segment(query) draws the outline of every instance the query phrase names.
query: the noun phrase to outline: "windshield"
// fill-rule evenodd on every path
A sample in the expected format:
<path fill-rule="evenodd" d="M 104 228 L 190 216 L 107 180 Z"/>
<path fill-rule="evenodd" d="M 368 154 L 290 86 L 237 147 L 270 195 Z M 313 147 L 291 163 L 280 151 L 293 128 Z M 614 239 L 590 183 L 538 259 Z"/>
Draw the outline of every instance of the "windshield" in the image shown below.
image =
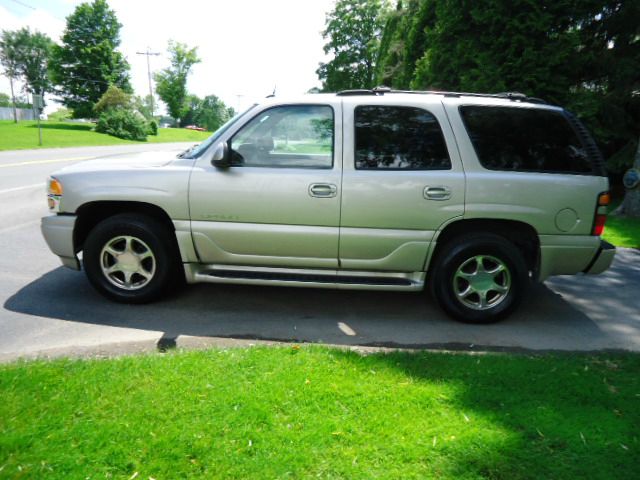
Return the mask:
<path fill-rule="evenodd" d="M 258 105 L 254 104 L 242 113 L 235 116 L 224 124 L 209 137 L 204 141 L 179 155 L 183 158 L 198 158 L 230 128 L 242 117 L 248 112 Z"/>

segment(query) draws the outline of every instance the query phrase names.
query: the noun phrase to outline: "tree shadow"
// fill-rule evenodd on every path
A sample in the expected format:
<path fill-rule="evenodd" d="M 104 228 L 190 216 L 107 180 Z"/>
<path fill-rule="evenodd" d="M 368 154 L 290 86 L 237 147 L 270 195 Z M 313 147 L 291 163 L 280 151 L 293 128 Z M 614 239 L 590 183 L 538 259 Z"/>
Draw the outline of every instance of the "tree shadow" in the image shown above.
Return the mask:
<path fill-rule="evenodd" d="M 419 458 L 404 460 L 408 463 L 415 461 L 433 462 L 437 478 L 634 478 L 640 454 L 636 447 L 629 451 L 629 445 L 637 444 L 636 430 L 640 417 L 636 409 L 638 381 L 629 373 L 640 369 L 640 357 L 611 354 L 606 358 L 586 354 L 520 355 L 467 355 L 426 352 L 396 352 L 362 355 L 342 350 L 331 353 L 336 359 L 349 361 L 363 377 L 396 371 L 401 374 L 394 384 L 381 386 L 381 396 L 395 390 L 398 394 L 393 408 L 405 413 L 412 411 L 413 425 L 387 425 L 388 430 L 404 439 L 413 434 Z M 405 395 L 402 385 L 409 385 L 420 392 L 417 397 Z M 626 376 L 611 380 L 614 372 L 623 369 Z M 451 415 L 444 424 L 441 415 Z M 404 452 L 399 451 L 394 454 L 402 459 Z M 432 457 L 445 457 L 435 461 Z"/>
<path fill-rule="evenodd" d="M 82 131 L 90 131 L 93 129 L 93 125 L 89 124 L 84 124 L 80 123 L 76 124 L 62 123 L 46 123 L 42 122 L 39 127 L 45 130 L 49 129 L 54 130 L 59 130 Z M 39 125 L 35 124 L 28 127 L 29 128 L 33 128 L 37 129 Z"/>

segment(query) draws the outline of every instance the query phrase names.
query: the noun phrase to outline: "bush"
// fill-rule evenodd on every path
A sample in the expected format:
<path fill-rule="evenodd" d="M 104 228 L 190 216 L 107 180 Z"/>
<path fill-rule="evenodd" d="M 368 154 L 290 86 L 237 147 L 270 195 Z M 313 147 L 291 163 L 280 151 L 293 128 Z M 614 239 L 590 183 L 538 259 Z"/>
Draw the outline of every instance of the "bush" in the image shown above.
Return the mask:
<path fill-rule="evenodd" d="M 100 115 L 110 109 L 119 108 L 127 109 L 131 108 L 131 96 L 115 85 L 110 85 L 106 91 L 95 105 L 94 110 L 96 114 Z"/>
<path fill-rule="evenodd" d="M 158 123 L 154 120 L 150 120 L 148 123 L 148 135 L 152 135 L 157 136 L 158 134 Z"/>
<path fill-rule="evenodd" d="M 141 114 L 130 109 L 118 107 L 108 109 L 101 114 L 97 123 L 95 130 L 100 133 L 105 133 L 119 138 L 131 140 L 143 141 L 147 141 L 148 124 Z"/>
<path fill-rule="evenodd" d="M 48 115 L 48 120 L 52 121 L 61 122 L 68 120 L 72 118 L 72 113 L 68 108 L 62 107 Z"/>

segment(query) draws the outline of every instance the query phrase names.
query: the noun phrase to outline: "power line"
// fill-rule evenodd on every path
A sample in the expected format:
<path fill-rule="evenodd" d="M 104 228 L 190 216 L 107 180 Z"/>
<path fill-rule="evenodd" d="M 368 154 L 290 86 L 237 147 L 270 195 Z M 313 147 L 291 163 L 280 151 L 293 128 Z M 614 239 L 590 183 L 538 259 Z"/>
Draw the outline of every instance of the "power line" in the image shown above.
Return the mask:
<path fill-rule="evenodd" d="M 10 0 L 13 2 L 24 7 L 32 10 L 34 11 L 38 10 L 36 8 L 23 2 L 19 0 Z"/>

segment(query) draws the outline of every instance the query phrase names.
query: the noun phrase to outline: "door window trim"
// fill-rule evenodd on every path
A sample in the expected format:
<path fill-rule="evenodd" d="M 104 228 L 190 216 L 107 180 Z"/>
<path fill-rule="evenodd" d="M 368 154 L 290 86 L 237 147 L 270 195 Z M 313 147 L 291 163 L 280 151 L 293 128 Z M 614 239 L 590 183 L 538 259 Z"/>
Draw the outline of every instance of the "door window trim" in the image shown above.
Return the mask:
<path fill-rule="evenodd" d="M 331 165 L 321 167 L 317 166 L 300 166 L 254 165 L 245 166 L 243 165 L 232 165 L 228 168 L 258 168 L 262 169 L 266 168 L 279 169 L 324 170 L 333 170 L 336 165 L 336 139 L 337 135 L 336 124 L 336 114 L 334 105 L 326 103 L 284 103 L 270 106 L 256 113 L 234 131 L 226 141 L 230 153 L 231 151 L 231 143 L 234 137 L 255 119 L 267 112 L 276 109 L 286 107 L 328 107 L 331 111 L 331 117 L 333 124 L 331 147 Z"/>

